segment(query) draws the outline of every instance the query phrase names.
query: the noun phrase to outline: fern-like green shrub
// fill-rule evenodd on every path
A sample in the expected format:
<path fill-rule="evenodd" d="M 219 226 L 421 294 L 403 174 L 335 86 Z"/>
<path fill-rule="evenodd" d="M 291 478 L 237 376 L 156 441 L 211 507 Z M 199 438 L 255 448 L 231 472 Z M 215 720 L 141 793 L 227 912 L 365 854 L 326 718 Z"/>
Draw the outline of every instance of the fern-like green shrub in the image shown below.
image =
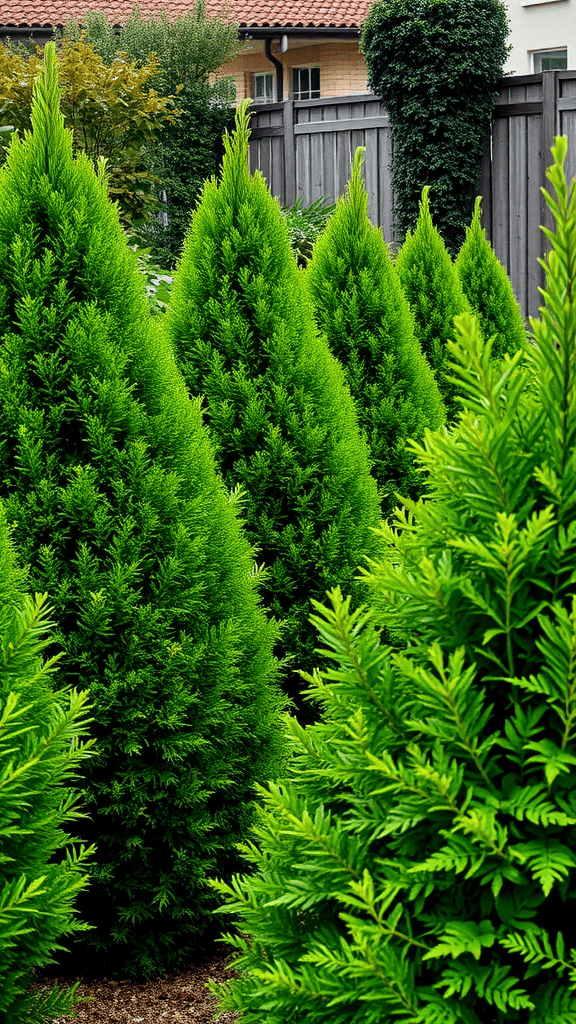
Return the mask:
<path fill-rule="evenodd" d="M 396 503 L 396 491 L 407 497 L 417 497 L 423 477 L 416 470 L 413 456 L 406 446 L 407 438 L 422 439 L 426 428 L 436 429 L 444 420 L 444 407 L 429 364 L 414 336 L 413 318 L 380 230 L 369 222 L 367 211 L 368 197 L 362 178 L 363 148 L 356 150 L 349 185 L 326 229 L 316 243 L 307 273 L 317 324 L 326 337 L 332 352 L 342 363 L 352 395 L 356 402 L 359 421 L 368 439 L 374 464 L 374 473 L 383 494 L 383 515 L 389 515 Z"/>
<path fill-rule="evenodd" d="M 454 264 L 465 295 L 473 312 L 477 316 L 483 337 L 492 339 L 492 355 L 498 358 L 505 352 L 513 353 L 526 342 L 526 333 L 520 307 L 514 295 L 511 283 L 505 269 L 499 261 L 481 225 L 481 198 L 477 197 L 472 222 L 466 230 L 466 236 Z"/>
<path fill-rule="evenodd" d="M 197 403 L 191 403 L 169 348 L 150 320 L 144 284 L 105 189 L 84 157 L 73 161 L 70 136 L 58 111 L 58 84 L 52 43 L 47 46 L 45 75 L 36 82 L 31 134 L 14 140 L 0 177 L 0 436 L 0 491 L 34 589 L 51 595 L 63 655 L 61 681 L 90 689 L 98 754 L 88 766 L 86 840 L 98 842 L 92 885 L 78 904 L 90 924 L 91 959 L 99 953 L 116 969 L 149 975 L 190 956 L 213 917 L 204 878 L 220 864 L 228 871 L 249 822 L 254 782 L 276 776 L 280 732 L 277 725 L 280 696 L 272 682 L 276 667 L 271 653 L 276 630 L 259 611 L 252 557 L 230 498 L 216 474 L 213 454 Z"/>
<path fill-rule="evenodd" d="M 458 276 L 440 233 L 433 223 L 429 206 L 429 190 L 426 186 L 422 192 L 418 221 L 413 232 L 408 231 L 404 243 L 397 256 L 395 264 L 403 290 L 412 310 L 415 321 L 415 333 L 432 367 L 450 419 L 454 418 L 460 407 L 456 400 L 455 385 L 449 379 L 447 342 L 454 339 L 454 317 L 470 310 Z"/>
<path fill-rule="evenodd" d="M 371 475 L 367 446 L 360 433 L 354 407 L 341 367 L 315 332 L 312 308 L 290 248 L 286 223 L 260 172 L 250 177 L 247 160 L 249 116 L 246 103 L 237 113 L 235 134 L 227 138 L 221 179 L 208 182 L 194 215 L 172 291 L 166 326 L 191 394 L 205 397 L 207 420 L 216 444 L 220 468 L 229 489 L 242 488 L 247 531 L 266 570 L 263 598 L 283 625 L 278 654 L 288 659 L 287 690 L 297 700 L 301 681 L 295 670 L 311 667 L 315 637 L 308 621 L 311 597 L 319 598 L 339 581 L 350 587 L 363 556 L 374 547 L 372 528 L 380 521 L 376 483 Z"/>
<path fill-rule="evenodd" d="M 557 198 L 547 198 L 556 220 L 541 319 L 532 323 L 535 341 L 499 365 L 469 314 L 457 319 L 457 339 L 451 349 L 465 400 L 462 416 L 452 432 L 432 432 L 417 450 L 429 476 L 429 496 L 398 511 L 396 526 L 383 526 L 386 554 L 370 567 L 371 605 L 353 613 L 338 592 L 316 618 L 328 667 L 312 681 L 325 720 L 306 730 L 291 721 L 294 755 L 286 783 L 268 788 L 253 844 L 245 848 L 254 872 L 227 885 L 215 883 L 241 930 L 233 939 L 240 976 L 226 988 L 221 1009 L 241 1009 L 241 1020 L 253 1024 L 512 1024 L 574 1024 L 576 1011 L 576 662 L 576 181 L 568 193 L 562 168 L 568 142 L 557 138 L 550 176 Z M 382 645 L 381 626 L 403 643 L 396 651 Z"/>
<path fill-rule="evenodd" d="M 305 267 L 310 260 L 315 242 L 326 226 L 335 209 L 336 204 L 328 202 L 326 197 L 321 197 L 306 207 L 303 207 L 299 196 L 292 207 L 282 206 L 282 212 L 287 224 L 291 246 L 299 267 Z"/>
<path fill-rule="evenodd" d="M 41 1024 L 69 1011 L 75 993 L 54 988 L 50 993 L 29 990 L 33 969 L 50 964 L 63 939 L 82 927 L 75 914 L 76 895 L 87 884 L 86 861 L 91 851 L 74 843 L 68 832 L 72 823 L 81 816 L 78 793 L 71 788 L 91 746 L 87 737 L 87 693 L 67 688 L 54 691 L 51 677 L 59 657 L 43 658 L 50 641 L 50 615 L 45 596 L 27 597 L 23 592 L 27 577 L 18 570 L 3 511 L 0 507 L 0 1019 L 7 1024 Z"/>

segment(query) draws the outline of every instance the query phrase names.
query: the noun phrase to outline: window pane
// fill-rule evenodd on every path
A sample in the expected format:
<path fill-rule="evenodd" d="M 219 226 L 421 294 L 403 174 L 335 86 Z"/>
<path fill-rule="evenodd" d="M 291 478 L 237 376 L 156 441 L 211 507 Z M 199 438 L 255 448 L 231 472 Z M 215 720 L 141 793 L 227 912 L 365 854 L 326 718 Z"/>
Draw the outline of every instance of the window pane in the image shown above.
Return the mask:
<path fill-rule="evenodd" d="M 310 81 L 309 68 L 301 68 L 300 71 L 300 92 L 308 92 L 310 88 L 309 79 Z"/>
<path fill-rule="evenodd" d="M 274 96 L 274 77 L 272 73 L 265 75 L 266 83 L 266 98 L 267 102 L 273 102 Z"/>
<path fill-rule="evenodd" d="M 567 58 L 562 56 L 547 56 L 542 58 L 542 71 L 548 70 L 567 69 Z"/>
<path fill-rule="evenodd" d="M 255 75 L 255 99 L 263 99 L 264 95 L 264 76 L 260 75 Z"/>
<path fill-rule="evenodd" d="M 297 68 L 294 68 L 292 74 L 292 91 L 294 96 L 298 99 L 299 87 L 299 73 Z"/>
<path fill-rule="evenodd" d="M 567 69 L 567 49 L 563 49 L 534 52 L 533 56 L 534 60 L 534 72 L 537 73 L 541 71 L 554 70 L 560 70 Z"/>
<path fill-rule="evenodd" d="M 313 98 L 318 98 L 320 91 L 320 71 L 319 67 L 311 68 L 311 87 Z"/>

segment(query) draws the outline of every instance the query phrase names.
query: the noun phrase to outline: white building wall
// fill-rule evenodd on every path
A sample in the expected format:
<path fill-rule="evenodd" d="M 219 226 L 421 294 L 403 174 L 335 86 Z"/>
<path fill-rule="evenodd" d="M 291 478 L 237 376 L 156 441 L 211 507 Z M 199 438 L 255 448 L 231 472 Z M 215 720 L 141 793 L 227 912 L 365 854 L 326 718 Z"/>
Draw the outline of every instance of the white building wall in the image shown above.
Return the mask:
<path fill-rule="evenodd" d="M 576 0 L 505 0 L 510 23 L 510 35 L 508 41 L 512 47 L 505 68 L 505 73 L 521 75 L 534 73 L 534 62 L 533 55 L 535 51 L 554 50 L 567 47 L 568 69 L 576 69 Z"/>

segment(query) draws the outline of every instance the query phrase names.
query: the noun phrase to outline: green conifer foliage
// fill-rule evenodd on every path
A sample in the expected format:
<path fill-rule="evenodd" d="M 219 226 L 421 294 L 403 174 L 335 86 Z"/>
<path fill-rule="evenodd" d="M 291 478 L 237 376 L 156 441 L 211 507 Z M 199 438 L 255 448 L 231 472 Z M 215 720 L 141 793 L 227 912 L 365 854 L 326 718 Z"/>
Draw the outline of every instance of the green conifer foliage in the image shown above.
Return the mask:
<path fill-rule="evenodd" d="M 41 1024 L 70 1010 L 74 992 L 54 988 L 51 993 L 29 990 L 33 969 L 49 964 L 63 937 L 82 927 L 73 913 L 76 895 L 86 884 L 85 863 L 90 851 L 73 843 L 68 833 L 71 822 L 82 816 L 78 806 L 79 794 L 69 787 L 92 744 L 87 739 L 87 694 L 66 688 L 54 692 L 51 681 L 58 657 L 43 660 L 43 653 L 50 642 L 49 612 L 45 596 L 27 597 L 22 592 L 26 576 L 17 568 L 3 510 L 0 506 L 0 1019 L 7 1024 Z"/>
<path fill-rule="evenodd" d="M 1 354 L 0 365 L 0 489 L 35 588 L 50 593 L 64 653 L 62 679 L 90 689 L 98 751 L 86 785 L 90 820 L 82 833 L 99 844 L 93 884 L 81 905 L 89 922 L 97 926 L 91 944 L 119 970 L 151 974 L 189 955 L 211 919 L 204 881 L 206 872 L 234 862 L 234 846 L 250 822 L 253 782 L 276 776 L 280 695 L 271 681 L 276 671 L 271 653 L 275 631 L 258 608 L 252 559 L 232 502 L 216 473 L 212 449 L 196 403 L 191 403 L 166 341 L 152 333 L 144 287 L 104 186 L 85 158 L 72 159 L 70 137 L 58 112 L 58 88 L 53 47 L 47 46 L 45 75 L 36 83 L 31 134 L 13 143 L 0 177 Z"/>
<path fill-rule="evenodd" d="M 359 422 L 366 434 L 374 463 L 374 473 L 384 497 L 383 512 L 387 516 L 396 504 L 396 492 L 413 498 L 420 492 L 422 477 L 416 472 L 413 455 L 406 447 L 406 438 L 422 439 L 426 428 L 435 429 L 444 421 L 444 408 L 429 364 L 414 336 L 413 318 L 380 230 L 369 222 L 367 210 L 368 198 L 362 177 L 363 148 L 359 148 L 354 157 L 350 182 L 325 230 L 316 242 L 307 275 L 318 326 L 324 332 L 332 352 L 342 363 L 350 389 L 357 406 Z"/>
<path fill-rule="evenodd" d="M 380 520 L 377 487 L 369 471 L 368 449 L 360 434 L 355 411 L 341 367 L 315 332 L 310 302 L 292 255 L 285 221 L 261 174 L 250 176 L 248 168 L 248 116 L 246 103 L 237 113 L 236 132 L 227 140 L 221 179 L 208 182 L 194 216 L 174 284 L 167 318 L 169 334 L 191 393 L 205 396 L 207 413 L 225 482 L 244 491 L 246 526 L 267 572 L 263 595 L 283 625 L 280 652 L 294 669 L 310 667 L 315 638 L 308 622 L 310 597 L 319 597 L 341 579 L 350 587 L 357 567 L 374 543 L 371 528 Z M 288 685 L 293 698 L 299 693 L 300 679 L 295 671 Z"/>
<path fill-rule="evenodd" d="M 519 304 L 515 298 L 511 284 L 505 269 L 499 261 L 481 225 L 481 197 L 477 197 L 472 222 L 466 230 L 466 238 L 454 263 L 465 295 L 473 312 L 478 318 L 482 333 L 485 338 L 492 338 L 492 355 L 498 358 L 505 352 L 513 353 L 526 342 L 526 333 Z"/>
<path fill-rule="evenodd" d="M 447 342 L 454 339 L 453 317 L 470 309 L 458 276 L 442 238 L 432 222 L 429 205 L 429 190 L 426 186 L 422 192 L 417 225 L 413 232 L 408 232 L 395 264 L 402 286 L 415 318 L 415 333 L 433 370 L 450 419 L 456 415 L 460 407 L 456 400 L 454 384 L 447 379 Z"/>
<path fill-rule="evenodd" d="M 313 682 L 324 709 L 323 722 L 305 730 L 291 722 L 295 754 L 286 785 L 269 787 L 254 840 L 245 853 L 256 871 L 227 885 L 215 883 L 244 932 L 234 938 L 241 977 L 226 989 L 222 1009 L 240 1008 L 250 1024 L 511 1024 L 569 1024 L 576 1020 L 576 809 L 576 582 L 576 180 L 568 192 L 563 170 L 568 140 L 557 138 L 549 177 L 557 195 L 547 200 L 556 220 L 541 319 L 532 323 L 535 342 L 498 364 L 469 313 L 457 319 L 457 340 L 451 348 L 466 403 L 455 429 L 430 433 L 418 451 L 429 474 L 430 496 L 399 510 L 396 527 L 382 526 L 388 552 L 371 566 L 371 607 L 353 613 L 337 591 L 329 608 L 318 607 L 317 624 L 330 667 Z M 382 645 L 381 625 L 403 641 L 396 651 Z"/>

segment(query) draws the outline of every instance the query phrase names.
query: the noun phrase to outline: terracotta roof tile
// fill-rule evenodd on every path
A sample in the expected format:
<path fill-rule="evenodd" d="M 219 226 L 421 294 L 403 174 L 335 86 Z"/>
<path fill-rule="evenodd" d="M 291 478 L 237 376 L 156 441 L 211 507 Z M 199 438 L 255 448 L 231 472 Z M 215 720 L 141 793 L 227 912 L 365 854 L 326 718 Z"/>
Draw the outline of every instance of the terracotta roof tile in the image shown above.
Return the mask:
<path fill-rule="evenodd" d="M 369 8 L 371 0 L 229 0 L 225 7 L 242 26 L 317 27 L 359 27 Z M 97 9 L 102 11 L 116 23 L 121 23 L 128 17 L 134 5 L 134 0 L 0 0 L 0 25 L 52 25 L 61 23 L 73 17 L 79 18 L 87 11 Z M 144 14 L 149 16 L 165 9 L 173 17 L 195 8 L 195 0 L 140 0 L 140 7 Z M 219 13 L 224 5 L 222 0 L 206 0 L 207 14 L 212 15 Z"/>

